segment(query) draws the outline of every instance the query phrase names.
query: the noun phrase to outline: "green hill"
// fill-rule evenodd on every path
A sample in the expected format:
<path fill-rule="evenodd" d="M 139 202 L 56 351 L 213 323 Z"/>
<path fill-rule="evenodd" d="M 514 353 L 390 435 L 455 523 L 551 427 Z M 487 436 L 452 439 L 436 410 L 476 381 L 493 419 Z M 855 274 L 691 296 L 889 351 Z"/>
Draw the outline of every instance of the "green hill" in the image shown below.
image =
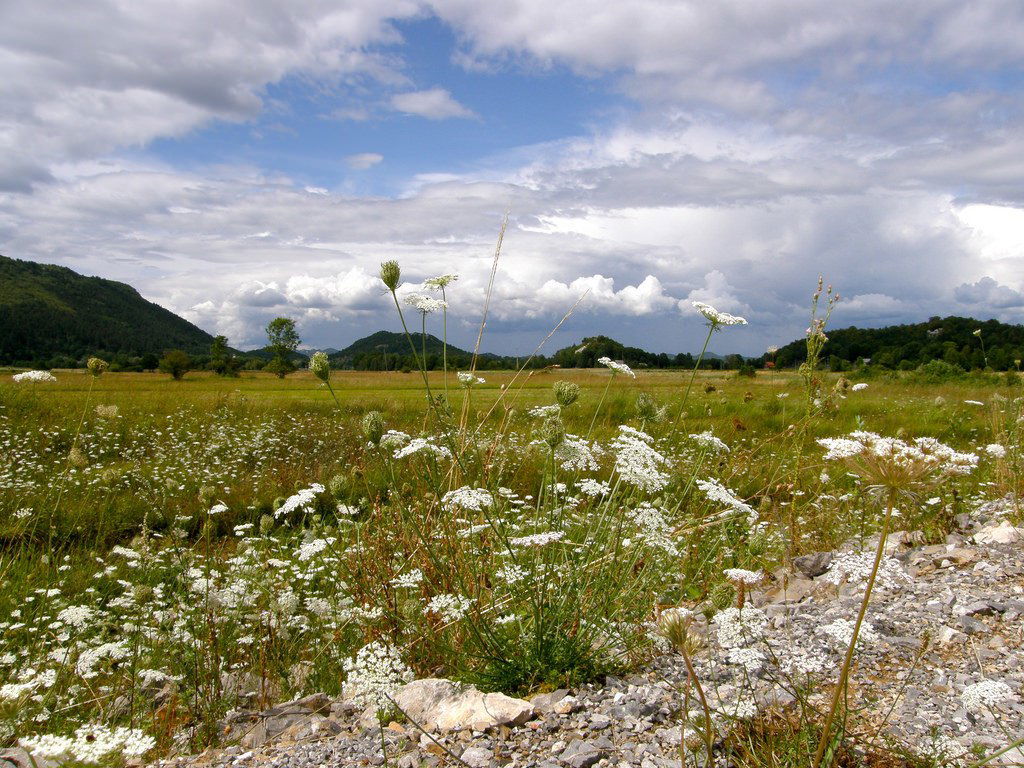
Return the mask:
<path fill-rule="evenodd" d="M 828 340 L 823 348 L 821 359 L 837 370 L 860 359 L 869 359 L 871 364 L 892 368 L 913 368 L 936 359 L 970 370 L 988 366 L 1000 371 L 1016 367 L 1015 361 L 1024 357 L 1024 326 L 1004 323 L 994 320 L 981 321 L 964 317 L 950 316 L 945 318 L 933 317 L 926 322 L 877 328 L 847 328 L 827 331 Z M 779 349 L 774 358 L 778 367 L 790 367 L 800 364 L 806 357 L 805 339 L 798 339 Z M 980 328 L 981 336 L 975 334 Z"/>
<path fill-rule="evenodd" d="M 130 285 L 100 278 L 83 276 L 67 268 L 0 257 L 0 364 L 70 365 L 92 354 L 107 358 L 158 355 L 168 348 L 180 348 L 190 352 L 207 352 L 212 340 L 211 335 L 159 305 L 146 300 Z"/>

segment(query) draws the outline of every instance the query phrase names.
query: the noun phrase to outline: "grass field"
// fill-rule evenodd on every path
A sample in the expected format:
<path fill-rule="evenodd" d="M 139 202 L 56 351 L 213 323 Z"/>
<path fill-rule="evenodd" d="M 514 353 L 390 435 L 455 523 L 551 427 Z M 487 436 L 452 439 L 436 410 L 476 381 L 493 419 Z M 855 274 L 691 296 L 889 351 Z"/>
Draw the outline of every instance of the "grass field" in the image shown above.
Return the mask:
<path fill-rule="evenodd" d="M 223 713 L 235 706 L 259 706 L 307 692 L 348 690 L 373 705 L 380 680 L 437 672 L 515 694 L 586 680 L 639 663 L 660 646 L 658 617 L 669 607 L 687 606 L 713 615 L 738 597 L 723 570 L 771 571 L 800 553 L 832 548 L 852 536 L 866 537 L 887 526 L 887 476 L 872 480 L 871 467 L 827 461 L 818 440 L 863 430 L 900 438 L 932 437 L 979 458 L 968 473 L 927 457 L 899 489 L 900 527 L 919 529 L 936 542 L 970 503 L 1019 491 L 1019 386 L 985 373 L 941 385 L 876 375 L 856 390 L 836 374 L 819 373 L 810 396 L 805 379 L 794 372 L 698 373 L 683 408 L 690 372 L 638 371 L 635 377 L 602 369 L 478 373 L 485 381 L 467 389 L 450 374 L 447 401 L 428 406 L 420 373 L 331 372 L 329 389 L 307 370 L 282 379 L 259 373 L 231 380 L 194 372 L 180 382 L 163 375 L 54 371 L 55 383 L 0 383 L 0 746 L 37 733 L 70 735 L 78 728 L 119 728 L 121 756 L 201 748 L 216 741 Z M 433 394 L 445 393 L 444 376 L 430 373 Z"/>

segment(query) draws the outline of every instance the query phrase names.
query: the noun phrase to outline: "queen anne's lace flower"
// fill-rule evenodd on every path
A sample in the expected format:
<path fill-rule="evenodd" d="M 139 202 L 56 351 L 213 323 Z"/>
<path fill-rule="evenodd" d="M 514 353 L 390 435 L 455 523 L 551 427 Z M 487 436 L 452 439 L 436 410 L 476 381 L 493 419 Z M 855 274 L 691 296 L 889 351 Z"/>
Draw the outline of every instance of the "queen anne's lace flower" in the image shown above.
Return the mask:
<path fill-rule="evenodd" d="M 667 474 L 661 471 L 661 467 L 668 465 L 668 460 L 650 445 L 652 438 L 644 432 L 622 425 L 618 436 L 612 440 L 611 445 L 616 457 L 615 468 L 624 482 L 651 493 L 661 490 L 668 484 L 669 478 Z"/>
<path fill-rule="evenodd" d="M 434 614 L 441 618 L 444 622 L 451 623 L 459 620 L 467 614 L 474 600 L 461 595 L 451 594 L 441 594 L 435 596 L 426 604 L 424 612 Z"/>
<path fill-rule="evenodd" d="M 1013 699 L 1013 692 L 1009 685 L 1002 681 L 990 680 L 983 680 L 966 687 L 961 695 L 961 699 L 967 709 L 975 713 L 983 713 Z"/>
<path fill-rule="evenodd" d="M 299 491 L 288 498 L 274 513 L 274 518 L 279 518 L 300 509 L 309 512 L 316 496 L 324 492 L 325 489 L 323 485 L 315 483 L 306 488 Z"/>
<path fill-rule="evenodd" d="M 448 448 L 436 445 L 428 439 L 424 438 L 413 438 L 407 444 L 395 451 L 393 455 L 395 459 L 399 459 L 419 453 L 428 453 L 440 458 L 450 457 L 451 453 Z"/>
<path fill-rule="evenodd" d="M 602 365 L 606 366 L 614 372 L 621 372 L 634 378 L 637 376 L 628 365 L 620 361 L 614 361 L 610 358 L 605 356 L 598 359 L 597 362 Z"/>
<path fill-rule="evenodd" d="M 24 748 L 38 757 L 57 760 L 68 759 L 81 763 L 92 764 L 100 763 L 117 753 L 128 759 L 141 757 L 155 746 L 156 740 L 139 730 L 121 727 L 111 729 L 106 725 L 93 724 L 83 726 L 77 729 L 73 737 L 46 735 L 22 738 L 19 743 Z"/>
<path fill-rule="evenodd" d="M 465 486 L 449 492 L 444 495 L 441 502 L 442 507 L 450 512 L 459 509 L 477 512 L 493 506 L 494 502 L 492 495 L 486 489 L 474 488 Z"/>
<path fill-rule="evenodd" d="M 732 606 L 716 614 L 713 621 L 717 628 L 717 637 L 719 644 L 724 648 L 735 648 L 749 645 L 761 639 L 767 624 L 767 617 L 764 611 L 746 604 L 743 608 Z"/>
<path fill-rule="evenodd" d="M 34 382 L 38 383 L 51 382 L 58 380 L 50 372 L 39 370 L 32 370 L 13 375 L 12 378 L 14 382 Z"/>
<path fill-rule="evenodd" d="M 473 386 L 486 383 L 484 379 L 476 376 L 476 375 L 470 372 L 463 372 L 459 371 L 457 375 L 459 382 L 466 387 L 469 388 Z"/>
<path fill-rule="evenodd" d="M 698 444 L 701 448 L 718 453 L 729 453 L 730 449 L 723 441 L 714 436 L 712 432 L 709 430 L 702 433 L 690 434 L 689 439 Z"/>
<path fill-rule="evenodd" d="M 709 500 L 724 506 L 729 510 L 746 516 L 748 522 L 752 524 L 757 520 L 758 514 L 755 509 L 741 500 L 731 491 L 716 480 L 697 480 L 696 484 Z"/>
<path fill-rule="evenodd" d="M 404 299 L 405 303 L 424 314 L 426 314 L 447 308 L 447 302 L 443 300 L 434 298 L 425 294 L 414 293 L 407 295 Z"/>
<path fill-rule="evenodd" d="M 346 675 L 344 686 L 345 694 L 359 706 L 372 707 L 377 713 L 391 709 L 392 699 L 398 688 L 413 679 L 413 672 L 403 661 L 398 651 L 392 646 L 380 641 L 373 641 L 359 650 L 354 659 L 346 660 L 344 664 Z"/>
<path fill-rule="evenodd" d="M 733 315 L 717 310 L 712 306 L 703 302 L 695 301 L 691 304 L 699 313 L 705 317 L 713 328 L 717 328 L 725 326 L 746 325 L 747 321 L 742 317 Z"/>
<path fill-rule="evenodd" d="M 764 573 L 760 571 L 753 571 L 736 568 L 731 569 L 726 569 L 724 572 L 725 578 L 736 584 L 741 584 L 745 586 L 758 586 L 764 579 Z"/>

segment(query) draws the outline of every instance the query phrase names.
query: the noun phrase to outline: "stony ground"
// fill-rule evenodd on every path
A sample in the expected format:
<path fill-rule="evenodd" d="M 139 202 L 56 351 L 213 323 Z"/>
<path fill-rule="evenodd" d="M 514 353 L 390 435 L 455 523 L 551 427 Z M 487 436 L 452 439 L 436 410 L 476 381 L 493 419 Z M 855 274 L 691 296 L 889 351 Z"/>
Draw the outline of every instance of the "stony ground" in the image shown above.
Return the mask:
<path fill-rule="evenodd" d="M 979 744 L 991 751 L 1024 734 L 1024 531 L 1003 522 L 1013 505 L 1006 501 L 981 506 L 974 515 L 960 517 L 961 530 L 939 545 L 914 546 L 914 534 L 895 533 L 890 539 L 889 581 L 880 584 L 867 618 L 875 635 L 859 652 L 850 698 L 858 714 L 852 722 L 864 732 L 882 731 L 881 740 L 894 739 L 929 754 L 939 733 L 968 748 Z M 682 656 L 670 650 L 634 675 L 571 691 L 556 691 L 525 702 L 496 694 L 484 695 L 443 680 L 415 681 L 396 697 L 411 719 L 390 724 L 382 733 L 389 764 L 402 768 L 463 763 L 471 767 L 584 768 L 595 765 L 655 767 L 680 765 L 681 713 L 696 706 Z M 166 766 L 351 766 L 384 764 L 381 730 L 347 701 L 316 695 L 260 712 L 237 712 L 224 724 L 239 745 L 163 762 Z M 830 584 L 850 555 L 843 551 L 798 559 L 794 569 L 775 572 L 772 582 L 749 598 L 768 615 L 764 641 L 749 648 L 791 648 L 835 621 L 854 618 L 863 588 L 854 583 Z M 693 657 L 712 709 L 744 715 L 793 703 L 772 659 L 747 665 L 728 662 L 728 649 L 717 647 L 716 626 L 697 625 L 691 631 L 706 640 Z M 984 680 L 1005 681 L 1014 693 L 998 722 L 992 715 L 969 712 L 960 697 L 967 686 Z M 1024 756 L 1013 750 L 991 764 L 1024 765 Z M 687 765 L 701 764 L 695 754 Z M 836 674 L 838 660 L 826 674 Z"/>

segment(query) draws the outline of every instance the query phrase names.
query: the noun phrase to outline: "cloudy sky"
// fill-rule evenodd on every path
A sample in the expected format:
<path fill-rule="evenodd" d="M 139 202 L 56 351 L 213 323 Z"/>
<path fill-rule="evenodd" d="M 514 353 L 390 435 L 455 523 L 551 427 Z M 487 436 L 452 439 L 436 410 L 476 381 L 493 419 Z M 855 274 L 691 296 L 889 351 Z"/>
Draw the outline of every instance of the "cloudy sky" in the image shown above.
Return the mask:
<path fill-rule="evenodd" d="M 259 344 L 268 318 L 291 315 L 311 345 L 340 347 L 377 329 L 398 327 L 375 275 L 380 260 L 397 258 L 412 289 L 425 277 L 453 271 L 461 276 L 450 296 L 454 341 L 474 339 L 501 219 L 510 213 L 484 349 L 522 353 L 531 349 L 583 293 L 588 294 L 551 348 L 600 332 L 657 351 L 695 350 L 703 331 L 689 304 L 695 298 L 748 318 L 749 327 L 724 331 L 713 348 L 755 354 L 803 333 L 809 296 L 820 273 L 843 294 L 835 325 L 876 325 L 953 313 L 1020 322 L 1024 317 L 1024 5 L 1017 0 L 862 0 L 836 4 L 819 0 L 307 0 L 79 0 L 0 1 L 0 253 L 129 282 L 150 298 L 244 348 Z"/>

